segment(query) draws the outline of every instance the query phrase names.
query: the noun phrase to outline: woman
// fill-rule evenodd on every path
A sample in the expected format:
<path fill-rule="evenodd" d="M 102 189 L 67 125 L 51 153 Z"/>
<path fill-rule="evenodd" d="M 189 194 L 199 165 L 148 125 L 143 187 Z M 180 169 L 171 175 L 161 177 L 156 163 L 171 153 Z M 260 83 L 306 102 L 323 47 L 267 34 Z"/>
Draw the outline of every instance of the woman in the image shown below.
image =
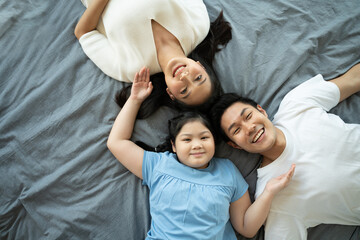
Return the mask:
<path fill-rule="evenodd" d="M 150 97 L 147 101 L 156 103 L 144 104 L 149 113 L 143 115 L 147 116 L 161 105 L 173 105 L 175 100 L 175 105 L 194 106 L 199 106 L 221 91 L 215 75 L 211 69 L 212 61 L 216 52 L 220 50 L 219 45 L 225 45 L 231 38 L 231 28 L 224 20 L 222 14 L 210 26 L 208 13 L 204 4 L 201 0 L 185 0 L 181 1 L 171 0 L 136 1 L 114 0 L 92 0 L 89 4 L 87 9 L 80 19 L 75 29 L 75 34 L 89 58 L 106 74 L 113 78 L 121 81 L 130 82 L 135 73 L 143 66 L 149 66 L 155 91 L 153 95 L 161 94 L 161 97 Z M 190 53 L 202 59 L 201 63 L 187 57 Z M 138 117 L 142 115 L 141 109 Z"/>

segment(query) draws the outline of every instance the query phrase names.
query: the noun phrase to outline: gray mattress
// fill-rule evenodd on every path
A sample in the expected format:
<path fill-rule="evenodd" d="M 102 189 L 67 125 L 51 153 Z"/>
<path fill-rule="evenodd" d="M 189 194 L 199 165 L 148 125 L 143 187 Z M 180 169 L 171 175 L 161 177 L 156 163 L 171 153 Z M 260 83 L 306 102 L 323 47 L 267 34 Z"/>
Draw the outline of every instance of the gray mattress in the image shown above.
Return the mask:
<path fill-rule="evenodd" d="M 126 85 L 114 80 L 104 74 L 86 57 L 73 33 L 75 25 L 85 9 L 79 0 L 42 1 L 0 0 L 0 239 L 144 239 L 150 224 L 148 189 L 116 160 L 106 147 L 107 137 L 119 109 L 114 100 L 114 94 Z M 340 2 L 336 0 L 299 1 L 295 0 L 254 1 L 250 0 L 204 0 L 212 20 L 216 17 L 221 9 L 233 28 L 233 40 L 215 57 L 215 69 L 226 92 L 233 91 L 254 98 L 266 109 L 270 117 L 274 115 L 281 100 L 287 92 L 302 82 L 319 73 L 330 79 L 343 73 L 360 60 L 360 0 Z M 175 114 L 173 110 L 162 108 L 149 118 L 136 123 L 133 139 L 156 145 L 164 140 L 166 120 Z M 254 192 L 256 177 L 256 168 L 260 159 L 258 155 L 245 153 L 220 144 L 216 155 L 230 158 L 240 170 L 250 185 L 250 193 Z M 360 226 L 321 225 L 310 230 L 309 239 L 360 239 Z M 347 122 L 360 123 L 360 93 L 357 93 L 332 110 Z M 263 239 L 262 229 L 254 239 Z"/>

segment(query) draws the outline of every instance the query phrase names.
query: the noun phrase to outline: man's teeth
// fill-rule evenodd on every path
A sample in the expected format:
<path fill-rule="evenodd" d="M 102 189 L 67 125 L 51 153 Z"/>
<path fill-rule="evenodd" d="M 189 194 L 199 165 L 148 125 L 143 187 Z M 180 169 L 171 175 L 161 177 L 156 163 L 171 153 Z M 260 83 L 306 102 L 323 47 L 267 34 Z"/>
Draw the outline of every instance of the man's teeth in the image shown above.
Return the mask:
<path fill-rule="evenodd" d="M 256 135 L 253 140 L 253 143 L 257 142 L 257 141 L 264 132 L 264 129 L 261 129 Z"/>
<path fill-rule="evenodd" d="M 174 76 L 177 76 L 178 73 L 182 71 L 181 70 L 185 67 L 183 66 L 182 66 L 178 68 L 175 72 Z"/>

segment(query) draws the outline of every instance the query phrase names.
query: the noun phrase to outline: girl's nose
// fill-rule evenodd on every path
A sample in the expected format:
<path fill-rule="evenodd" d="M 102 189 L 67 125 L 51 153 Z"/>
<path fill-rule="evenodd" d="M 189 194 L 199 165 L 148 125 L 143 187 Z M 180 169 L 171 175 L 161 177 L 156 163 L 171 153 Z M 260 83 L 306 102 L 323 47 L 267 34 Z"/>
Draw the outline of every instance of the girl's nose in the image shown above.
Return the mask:
<path fill-rule="evenodd" d="M 192 148 L 194 149 L 198 149 L 202 147 L 202 145 L 201 141 L 197 140 L 194 140 L 193 143 Z"/>

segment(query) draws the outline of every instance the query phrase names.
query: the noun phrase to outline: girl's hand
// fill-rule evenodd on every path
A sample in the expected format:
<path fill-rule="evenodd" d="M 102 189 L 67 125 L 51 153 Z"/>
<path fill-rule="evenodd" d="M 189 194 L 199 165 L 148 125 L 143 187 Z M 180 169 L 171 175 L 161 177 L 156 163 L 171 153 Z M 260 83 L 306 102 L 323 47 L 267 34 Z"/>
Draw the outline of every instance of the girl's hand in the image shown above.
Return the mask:
<path fill-rule="evenodd" d="M 292 165 L 288 172 L 272 179 L 266 184 L 265 191 L 267 191 L 273 194 L 274 195 L 276 194 L 286 187 L 289 183 L 292 178 L 293 175 L 295 170 L 295 164 L 292 164 Z"/>
<path fill-rule="evenodd" d="M 152 91 L 153 87 L 152 83 L 150 81 L 150 73 L 148 68 L 144 67 L 135 75 L 134 80 L 132 86 L 130 98 L 134 100 L 138 100 L 143 101 L 149 96 Z"/>

